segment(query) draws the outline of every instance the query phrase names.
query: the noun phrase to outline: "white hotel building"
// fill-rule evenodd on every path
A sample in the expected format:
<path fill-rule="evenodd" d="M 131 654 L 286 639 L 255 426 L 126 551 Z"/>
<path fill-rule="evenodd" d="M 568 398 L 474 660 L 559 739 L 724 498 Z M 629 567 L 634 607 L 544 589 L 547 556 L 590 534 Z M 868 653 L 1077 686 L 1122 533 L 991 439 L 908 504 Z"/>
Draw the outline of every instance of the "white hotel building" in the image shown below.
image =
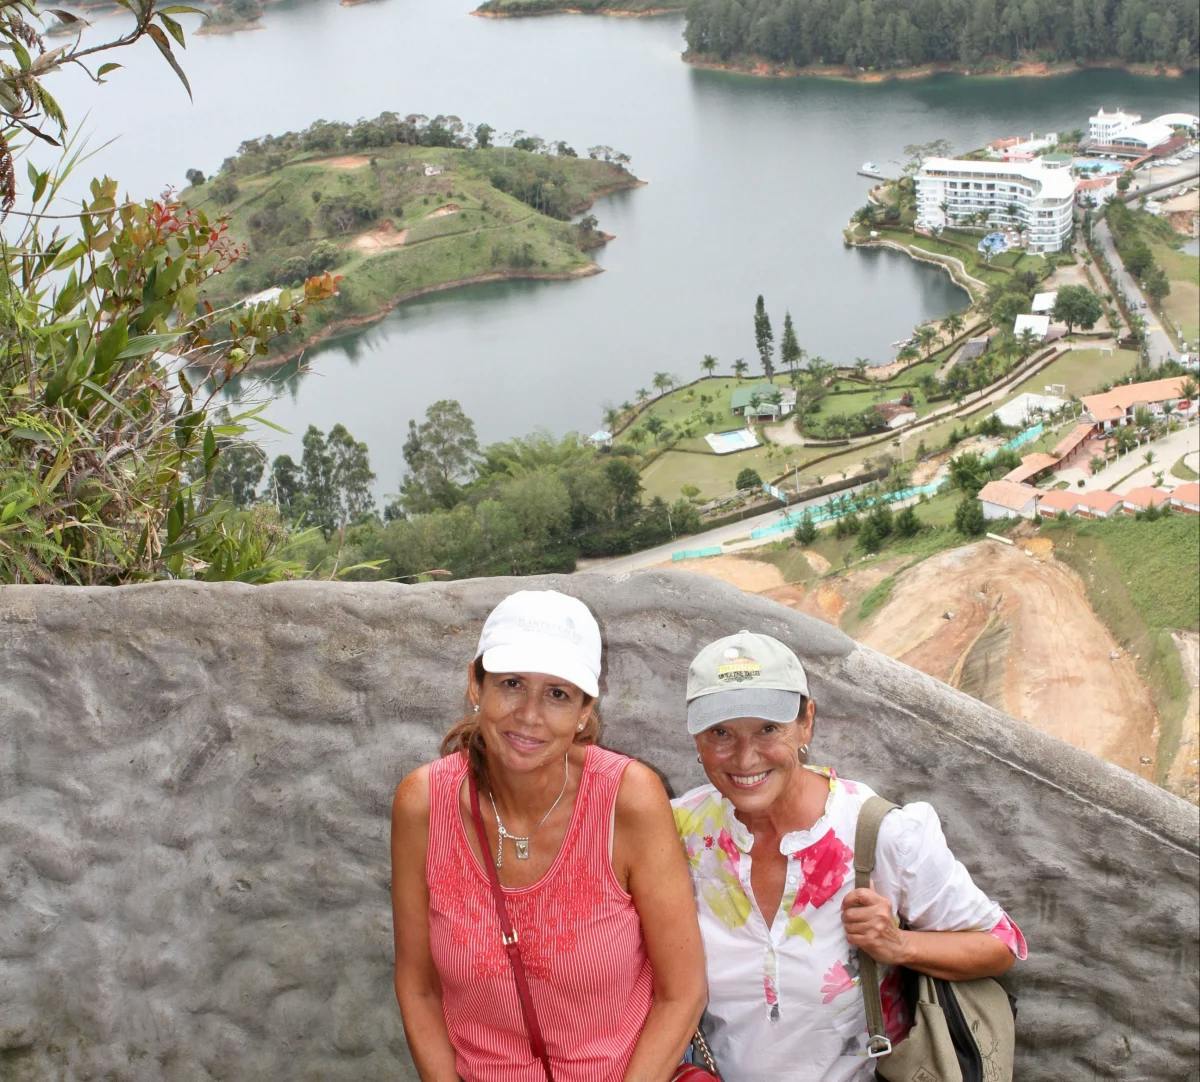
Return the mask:
<path fill-rule="evenodd" d="M 1071 235 L 1076 179 L 1071 175 L 1069 159 L 1049 162 L 1039 158 L 1028 162 L 1004 162 L 941 158 L 926 159 L 916 176 L 917 226 L 937 231 L 941 228 L 975 224 L 973 216 L 986 213 L 986 225 L 999 229 L 1022 227 L 1029 252 L 1054 252 L 1066 246 Z"/>

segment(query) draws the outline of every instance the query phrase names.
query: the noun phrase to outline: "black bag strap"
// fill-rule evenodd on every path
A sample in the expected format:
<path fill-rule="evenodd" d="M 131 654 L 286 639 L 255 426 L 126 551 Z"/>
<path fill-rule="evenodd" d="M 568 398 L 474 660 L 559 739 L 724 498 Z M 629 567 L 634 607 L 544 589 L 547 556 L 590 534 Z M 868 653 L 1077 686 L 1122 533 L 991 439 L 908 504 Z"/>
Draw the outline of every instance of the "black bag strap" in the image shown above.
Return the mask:
<path fill-rule="evenodd" d="M 854 852 L 855 888 L 869 888 L 876 860 L 876 845 L 882 819 L 898 806 L 882 797 L 874 794 L 860 808 L 856 828 Z M 868 1055 L 873 1059 L 891 1052 L 891 1043 L 885 1033 L 877 962 L 866 952 L 859 949 L 858 954 L 861 987 L 868 1023 Z"/>

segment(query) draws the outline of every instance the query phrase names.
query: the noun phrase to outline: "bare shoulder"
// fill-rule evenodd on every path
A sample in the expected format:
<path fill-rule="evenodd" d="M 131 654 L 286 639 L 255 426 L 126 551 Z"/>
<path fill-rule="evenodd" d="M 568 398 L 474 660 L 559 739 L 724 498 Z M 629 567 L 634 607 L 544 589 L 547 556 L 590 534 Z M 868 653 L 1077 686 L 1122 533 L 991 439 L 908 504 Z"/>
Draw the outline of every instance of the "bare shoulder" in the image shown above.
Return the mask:
<path fill-rule="evenodd" d="M 395 791 L 392 804 L 392 823 L 410 826 L 428 822 L 430 806 L 430 776 L 432 764 L 427 763 L 408 774 L 398 785 Z"/>
<path fill-rule="evenodd" d="M 631 760 L 624 770 L 617 795 L 616 811 L 619 818 L 632 818 L 655 814 L 669 814 L 669 800 L 664 786 L 658 774 L 639 760 Z"/>

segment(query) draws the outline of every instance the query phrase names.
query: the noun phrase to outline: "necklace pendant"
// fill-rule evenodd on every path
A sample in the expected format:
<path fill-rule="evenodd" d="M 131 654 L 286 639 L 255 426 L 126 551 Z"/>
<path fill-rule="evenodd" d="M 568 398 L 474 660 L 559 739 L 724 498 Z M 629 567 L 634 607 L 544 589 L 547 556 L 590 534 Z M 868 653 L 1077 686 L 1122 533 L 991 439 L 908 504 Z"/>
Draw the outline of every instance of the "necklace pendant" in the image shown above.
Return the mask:
<path fill-rule="evenodd" d="M 529 842 L 529 838 L 513 838 L 517 860 L 528 860 L 530 855 Z"/>

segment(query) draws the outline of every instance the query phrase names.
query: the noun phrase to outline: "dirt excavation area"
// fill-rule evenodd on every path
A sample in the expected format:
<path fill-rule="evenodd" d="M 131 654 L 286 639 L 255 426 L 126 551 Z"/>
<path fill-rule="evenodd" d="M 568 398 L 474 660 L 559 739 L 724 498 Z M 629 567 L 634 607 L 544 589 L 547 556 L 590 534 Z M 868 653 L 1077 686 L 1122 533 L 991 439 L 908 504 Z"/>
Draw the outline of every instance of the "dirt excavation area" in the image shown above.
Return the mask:
<path fill-rule="evenodd" d="M 824 578 L 809 585 L 783 583 L 777 567 L 742 556 L 689 561 L 686 570 L 717 577 L 838 625 L 850 624 L 855 639 L 947 682 L 1041 730 L 1151 780 L 1158 736 L 1156 711 L 1149 691 L 1135 670 L 1135 659 L 1125 654 L 1090 607 L 1081 581 L 1069 568 L 1053 559 L 1050 543 L 1027 542 L 1029 550 L 987 540 L 933 556 L 906 571 L 904 557 L 876 562 L 864 569 Z M 858 627 L 852 625 L 864 596 L 891 576 L 895 576 L 889 598 Z"/>
<path fill-rule="evenodd" d="M 404 245 L 408 236 L 408 229 L 397 230 L 391 221 L 387 220 L 371 231 L 359 235 L 353 239 L 353 247 L 358 250 L 371 253 L 386 249 L 399 247 Z"/>
<path fill-rule="evenodd" d="M 709 576 L 730 584 L 748 593 L 765 593 L 785 586 L 784 576 L 778 568 L 771 564 L 756 560 L 732 556 L 715 556 L 688 561 L 686 567 L 681 568 L 681 564 L 670 561 L 657 565 L 655 569 L 680 569 Z"/>
<path fill-rule="evenodd" d="M 1004 544 L 986 541 L 934 556 L 898 578 L 890 598 L 857 633 L 861 641 L 949 683 L 1051 734 L 1152 780 L 1157 741 L 1156 714 L 1150 693 L 1135 670 L 1135 659 L 1125 654 L 1092 610 L 1079 577 L 1062 564 Z"/>

